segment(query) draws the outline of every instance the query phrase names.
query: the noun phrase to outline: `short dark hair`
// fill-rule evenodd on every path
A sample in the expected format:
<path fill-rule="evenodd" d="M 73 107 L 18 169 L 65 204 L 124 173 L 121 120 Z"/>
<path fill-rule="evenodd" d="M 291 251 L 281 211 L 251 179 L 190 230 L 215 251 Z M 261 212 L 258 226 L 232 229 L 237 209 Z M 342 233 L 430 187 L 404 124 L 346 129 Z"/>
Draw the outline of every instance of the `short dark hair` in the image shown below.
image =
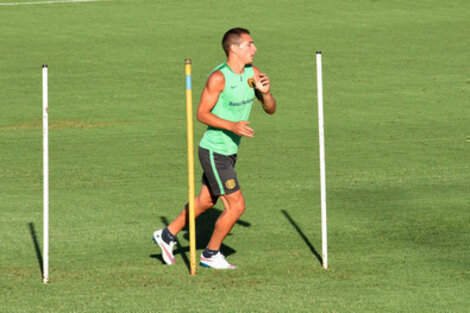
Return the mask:
<path fill-rule="evenodd" d="M 240 42 L 240 38 L 242 34 L 250 34 L 249 30 L 240 27 L 236 27 L 229 30 L 224 34 L 222 41 L 222 46 L 224 50 L 226 55 L 228 56 L 230 50 L 230 46 L 233 44 L 237 44 L 237 46 Z"/>

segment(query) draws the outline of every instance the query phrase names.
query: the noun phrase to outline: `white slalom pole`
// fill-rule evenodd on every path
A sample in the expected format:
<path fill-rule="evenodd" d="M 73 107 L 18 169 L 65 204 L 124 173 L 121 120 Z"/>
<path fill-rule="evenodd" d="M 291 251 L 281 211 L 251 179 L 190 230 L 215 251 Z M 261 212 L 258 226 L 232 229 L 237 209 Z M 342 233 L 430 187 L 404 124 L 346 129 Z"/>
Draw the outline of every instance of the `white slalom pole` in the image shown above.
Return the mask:
<path fill-rule="evenodd" d="M 48 176 L 49 168 L 48 143 L 48 66 L 44 64 L 42 69 L 43 79 L 43 185 L 43 189 L 44 195 L 43 201 L 44 205 L 43 222 L 43 238 L 44 242 L 43 246 L 43 281 L 46 285 L 49 281 L 49 180 Z"/>
<path fill-rule="evenodd" d="M 317 77 L 317 83 L 318 105 L 318 114 L 320 157 L 320 168 L 321 190 L 321 217 L 322 239 L 322 263 L 324 269 L 327 269 L 328 265 L 327 242 L 327 226 L 326 203 L 326 188 L 325 153 L 324 128 L 323 107 L 323 94 L 322 71 L 322 56 L 321 51 L 316 51 Z"/>

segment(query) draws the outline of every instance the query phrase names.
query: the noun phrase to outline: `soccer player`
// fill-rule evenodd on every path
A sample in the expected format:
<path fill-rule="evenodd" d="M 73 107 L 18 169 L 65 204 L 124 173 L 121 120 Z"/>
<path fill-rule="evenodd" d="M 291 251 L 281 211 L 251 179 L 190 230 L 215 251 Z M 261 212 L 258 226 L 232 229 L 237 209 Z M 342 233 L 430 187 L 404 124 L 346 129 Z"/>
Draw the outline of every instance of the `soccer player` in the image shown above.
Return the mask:
<path fill-rule="evenodd" d="M 223 48 L 227 56 L 227 60 L 212 71 L 203 90 L 197 112 L 197 119 L 208 126 L 199 145 L 199 159 L 203 169 L 202 186 L 199 194 L 195 199 L 195 217 L 214 206 L 220 197 L 224 205 L 224 210 L 218 218 L 211 238 L 206 248 L 201 254 L 200 261 L 202 266 L 218 269 L 232 269 L 237 267 L 227 262 L 220 250 L 221 244 L 239 218 L 245 210 L 245 201 L 234 168 L 237 158 L 238 147 L 242 136 L 253 137 L 255 132 L 249 125 L 248 119 L 255 96 L 260 102 L 265 112 L 269 114 L 276 113 L 276 102 L 270 91 L 270 79 L 251 63 L 257 50 L 248 30 L 241 28 L 233 28 L 226 32 L 222 41 Z M 163 260 L 168 264 L 174 264 L 173 247 L 175 243 L 175 236 L 186 226 L 188 211 L 188 204 L 182 211 L 165 229 L 154 231 L 153 238 L 161 249 Z"/>

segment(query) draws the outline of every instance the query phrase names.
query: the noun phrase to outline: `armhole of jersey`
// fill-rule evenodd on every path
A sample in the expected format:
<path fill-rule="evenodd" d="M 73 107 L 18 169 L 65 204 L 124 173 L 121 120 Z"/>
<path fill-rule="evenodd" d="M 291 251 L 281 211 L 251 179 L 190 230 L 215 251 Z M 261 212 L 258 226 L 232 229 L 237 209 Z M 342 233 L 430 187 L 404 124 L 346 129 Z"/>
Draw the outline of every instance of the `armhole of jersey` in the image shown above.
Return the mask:
<path fill-rule="evenodd" d="M 224 72 L 223 70 L 222 72 L 222 68 L 218 70 L 222 73 L 222 74 L 224 78 L 224 87 L 221 93 L 220 94 L 221 96 L 222 94 L 225 90 L 226 84 L 226 80 L 227 82 L 226 76 Z"/>
<path fill-rule="evenodd" d="M 211 75 L 215 73 L 213 72 L 220 71 L 223 76 L 224 80 L 224 87 L 222 91 L 219 94 L 217 101 L 211 110 L 211 112 L 217 107 L 220 101 L 224 96 L 224 93 L 226 85 L 226 77 L 223 71 L 222 70 L 224 66 L 220 65 L 222 66 L 219 66 L 213 70 L 209 76 Z M 210 126 L 209 127 L 210 129 Z"/>
<path fill-rule="evenodd" d="M 211 75 L 215 72 L 217 71 L 221 72 L 222 76 L 223 74 L 224 82 L 224 87 L 222 91 L 220 92 L 219 99 L 220 97 L 223 93 L 224 93 L 226 85 L 226 76 L 224 72 L 221 70 L 225 67 L 218 66 L 220 67 L 218 67 L 212 71 L 210 75 Z M 217 106 L 217 103 L 216 104 Z"/>

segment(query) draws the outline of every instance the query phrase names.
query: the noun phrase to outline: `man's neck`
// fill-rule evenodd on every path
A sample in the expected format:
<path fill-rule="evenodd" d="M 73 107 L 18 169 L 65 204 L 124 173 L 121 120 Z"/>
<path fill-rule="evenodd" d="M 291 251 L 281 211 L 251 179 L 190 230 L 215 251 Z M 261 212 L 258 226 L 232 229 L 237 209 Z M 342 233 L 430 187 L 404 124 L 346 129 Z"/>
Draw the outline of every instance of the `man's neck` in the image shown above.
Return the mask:
<path fill-rule="evenodd" d="M 240 61 L 237 59 L 229 57 L 226 62 L 227 64 L 230 68 L 235 74 L 241 74 L 245 71 L 244 70 L 246 64 L 245 63 Z"/>

